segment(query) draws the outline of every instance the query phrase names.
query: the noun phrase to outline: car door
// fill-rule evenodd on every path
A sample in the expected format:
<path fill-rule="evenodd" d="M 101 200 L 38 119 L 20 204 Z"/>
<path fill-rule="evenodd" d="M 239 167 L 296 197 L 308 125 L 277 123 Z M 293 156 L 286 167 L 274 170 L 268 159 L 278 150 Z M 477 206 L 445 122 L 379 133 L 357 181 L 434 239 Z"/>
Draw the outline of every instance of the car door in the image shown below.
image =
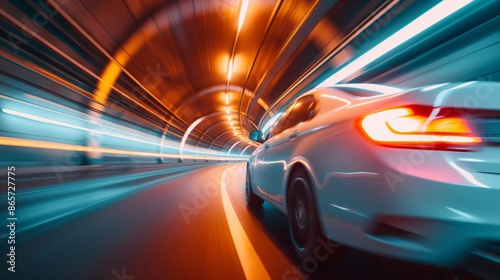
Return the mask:
<path fill-rule="evenodd" d="M 301 129 L 301 123 L 310 120 L 314 114 L 315 104 L 315 97 L 312 95 L 307 95 L 298 99 L 293 105 L 283 125 L 279 134 L 272 138 L 266 151 L 267 156 L 267 170 L 268 176 L 266 184 L 266 189 L 269 198 L 281 205 L 284 205 L 285 201 L 284 193 L 286 181 L 284 177 L 297 142 L 300 141 Z"/>
<path fill-rule="evenodd" d="M 253 168 L 254 172 L 253 184 L 257 187 L 257 191 L 266 196 L 268 196 L 268 190 L 272 182 L 274 175 L 269 169 L 269 149 L 275 141 L 276 136 L 280 133 L 285 122 L 289 114 L 292 109 L 295 102 L 293 102 L 283 113 L 275 123 L 272 127 L 267 135 L 266 140 L 259 148 L 263 149 L 256 154 Z"/>

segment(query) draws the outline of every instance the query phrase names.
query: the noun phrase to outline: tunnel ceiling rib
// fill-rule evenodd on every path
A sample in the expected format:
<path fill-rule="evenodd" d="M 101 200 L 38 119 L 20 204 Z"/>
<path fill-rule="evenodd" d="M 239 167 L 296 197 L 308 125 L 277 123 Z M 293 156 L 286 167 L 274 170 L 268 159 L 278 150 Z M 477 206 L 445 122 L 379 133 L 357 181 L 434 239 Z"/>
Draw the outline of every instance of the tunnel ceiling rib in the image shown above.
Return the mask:
<path fill-rule="evenodd" d="M 197 148 L 201 141 L 206 141 L 203 138 L 210 132 L 212 128 L 216 127 L 221 124 L 226 124 L 227 127 L 227 121 L 224 119 L 221 120 L 216 122 L 212 124 L 207 128 L 209 129 L 204 130 L 204 134 L 196 140 L 196 145 L 195 145 Z M 212 141 L 214 140 L 213 138 Z"/>
<path fill-rule="evenodd" d="M 222 128 L 223 129 L 217 130 L 221 132 L 215 132 L 218 134 L 227 130 L 227 120 L 225 117 L 225 115 L 219 115 L 219 117 L 221 116 L 223 117 L 222 120 L 217 121 L 215 122 L 211 122 L 210 126 L 207 127 L 209 128 L 203 129 L 200 130 L 204 131 L 203 135 L 197 139 L 196 143 L 197 147 L 200 142 L 201 144 L 201 141 L 208 143 L 204 138 L 205 136 L 210 135 L 211 130 L 216 127 L 220 126 L 221 124 L 225 124 L 225 130 L 223 126 Z M 255 130 L 256 128 L 255 124 L 251 124 L 254 125 Z M 214 139 L 212 138 L 211 138 L 212 140 Z"/>

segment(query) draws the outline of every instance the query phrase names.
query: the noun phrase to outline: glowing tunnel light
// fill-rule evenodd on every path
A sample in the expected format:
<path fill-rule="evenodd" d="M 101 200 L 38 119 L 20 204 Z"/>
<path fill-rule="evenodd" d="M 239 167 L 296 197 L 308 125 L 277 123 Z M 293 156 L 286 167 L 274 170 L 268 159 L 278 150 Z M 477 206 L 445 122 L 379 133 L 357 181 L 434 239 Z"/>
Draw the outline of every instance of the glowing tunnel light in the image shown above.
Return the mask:
<path fill-rule="evenodd" d="M 249 0 L 242 0 L 240 8 L 240 10 L 238 22 L 238 26 L 236 38 L 234 43 L 232 53 L 230 57 L 228 68 L 228 72 L 227 77 L 228 81 L 225 98 L 226 110 L 228 117 L 229 122 L 231 122 L 231 126 L 233 126 L 229 114 L 230 114 L 229 107 L 229 94 L 228 90 L 231 79 L 233 72 L 233 67 L 235 50 L 237 39 L 238 41 L 239 34 L 244 22 L 248 8 Z"/>
<path fill-rule="evenodd" d="M 109 154 L 129 156 L 151 157 L 178 158 L 180 157 L 178 155 L 148 152 L 135 151 L 131 150 L 125 150 L 106 148 L 100 148 L 84 146 L 42 141 L 25 139 L 6 137 L 0 136 L 0 145 L 44 149 L 65 150 L 69 151 L 92 152 L 99 152 L 105 154 Z M 248 156 L 238 157 L 240 158 L 225 158 L 220 153 L 215 156 L 205 156 L 183 155 L 182 158 L 193 159 L 227 160 L 242 161 L 247 160 Z"/>
<path fill-rule="evenodd" d="M 56 125 L 89 132 L 99 134 L 105 135 L 113 137 L 132 141 L 151 145 L 160 146 L 160 144 L 158 143 L 145 140 L 138 139 L 135 137 L 131 137 L 124 135 L 103 131 L 101 130 L 91 129 L 75 125 L 63 122 L 42 117 L 30 114 L 9 109 L 3 108 L 2 110 L 4 113 L 36 121 L 44 123 Z M 165 147 L 172 148 L 177 148 L 173 146 L 165 145 Z"/>
<path fill-rule="evenodd" d="M 317 86 L 318 87 L 327 87 L 338 83 L 361 69 L 403 43 L 414 37 L 435 24 L 472 2 L 472 0 L 444 0 L 414 20 L 391 36 L 380 43 L 370 50 L 342 68 Z"/>
<path fill-rule="evenodd" d="M 239 17 L 238 24 L 238 33 L 239 33 L 243 25 L 245 19 L 248 6 L 249 2 L 249 0 L 243 0 L 241 4 Z"/>
<path fill-rule="evenodd" d="M 159 142 L 151 142 L 155 140 L 153 138 L 152 141 L 138 139 L 138 134 L 133 134 L 133 136 L 128 136 L 124 133 L 131 135 L 133 133 L 117 130 L 125 134 L 119 134 L 105 131 L 97 129 L 92 129 L 80 126 L 59 121 L 46 118 L 39 116 L 5 108 L 2 108 L 2 112 L 11 115 L 28 119 L 39 122 L 56 125 L 89 132 L 113 137 L 121 139 L 128 140 L 139 143 L 147 144 L 157 146 L 161 146 L 174 149 L 178 149 L 179 147 L 163 144 Z M 194 152 L 195 150 L 184 148 L 183 147 L 182 151 L 189 151 Z M 214 153 L 204 152 L 204 154 L 212 154 Z"/>
<path fill-rule="evenodd" d="M 228 81 L 232 80 L 231 79 L 233 68 L 233 59 L 232 57 L 229 63 L 228 70 Z"/>
<path fill-rule="evenodd" d="M 113 149 L 109 148 L 91 147 L 76 145 L 58 143 L 32 140 L 16 138 L 0 137 L 0 145 L 1 145 L 47 149 L 68 150 L 86 152 L 97 152 L 107 154 L 113 154 L 131 156 L 158 157 L 175 158 L 179 158 L 179 154 L 172 155 L 161 153 L 144 152 L 138 151 Z M 5 108 L 2 108 L 2 112 L 11 115 L 28 119 L 39 122 L 90 132 L 128 140 L 135 142 L 158 146 L 162 145 L 162 144 L 145 140 L 138 139 L 134 137 L 93 129 L 88 128 L 63 122 L 46 118 L 39 116 Z M 184 141 L 180 150 L 181 151 L 199 152 L 207 156 L 190 156 L 182 155 L 182 158 L 201 159 L 219 159 L 225 156 L 215 152 L 205 151 L 198 151 L 191 149 L 184 148 Z M 163 144 L 164 147 L 167 147 L 177 149 L 177 147 Z M 238 158 L 241 160 L 244 158 Z"/>

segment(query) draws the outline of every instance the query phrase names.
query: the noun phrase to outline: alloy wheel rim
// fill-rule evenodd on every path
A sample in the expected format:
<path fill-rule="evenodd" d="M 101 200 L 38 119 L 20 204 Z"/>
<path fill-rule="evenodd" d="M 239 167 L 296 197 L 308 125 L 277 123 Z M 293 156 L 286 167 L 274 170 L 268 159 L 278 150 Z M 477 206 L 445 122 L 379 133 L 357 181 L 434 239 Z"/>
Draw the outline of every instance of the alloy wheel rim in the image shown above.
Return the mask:
<path fill-rule="evenodd" d="M 311 227 L 310 206 L 309 201 L 304 201 L 304 197 L 309 197 L 309 194 L 307 190 L 308 186 L 307 182 L 301 178 L 295 179 L 292 184 L 292 191 L 293 189 L 292 198 L 293 214 L 294 218 L 291 224 L 292 226 L 292 240 L 296 248 L 300 251 L 305 251 L 312 242 L 311 231 Z"/>
<path fill-rule="evenodd" d="M 304 203 L 301 201 L 299 201 L 295 209 L 295 214 L 298 226 L 300 227 L 298 228 L 304 229 L 306 225 L 307 216 L 307 212 L 305 208 Z"/>

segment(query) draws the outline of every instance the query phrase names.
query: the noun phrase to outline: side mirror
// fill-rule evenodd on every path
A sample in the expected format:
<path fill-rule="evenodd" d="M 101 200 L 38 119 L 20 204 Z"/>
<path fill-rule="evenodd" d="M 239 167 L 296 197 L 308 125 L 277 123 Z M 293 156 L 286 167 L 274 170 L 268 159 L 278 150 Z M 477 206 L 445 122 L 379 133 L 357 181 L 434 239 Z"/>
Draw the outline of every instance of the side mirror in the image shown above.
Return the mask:
<path fill-rule="evenodd" d="M 249 136 L 249 139 L 255 141 L 262 143 L 264 142 L 263 138 L 263 134 L 262 131 L 258 130 L 254 130 L 256 131 L 252 131 Z"/>

